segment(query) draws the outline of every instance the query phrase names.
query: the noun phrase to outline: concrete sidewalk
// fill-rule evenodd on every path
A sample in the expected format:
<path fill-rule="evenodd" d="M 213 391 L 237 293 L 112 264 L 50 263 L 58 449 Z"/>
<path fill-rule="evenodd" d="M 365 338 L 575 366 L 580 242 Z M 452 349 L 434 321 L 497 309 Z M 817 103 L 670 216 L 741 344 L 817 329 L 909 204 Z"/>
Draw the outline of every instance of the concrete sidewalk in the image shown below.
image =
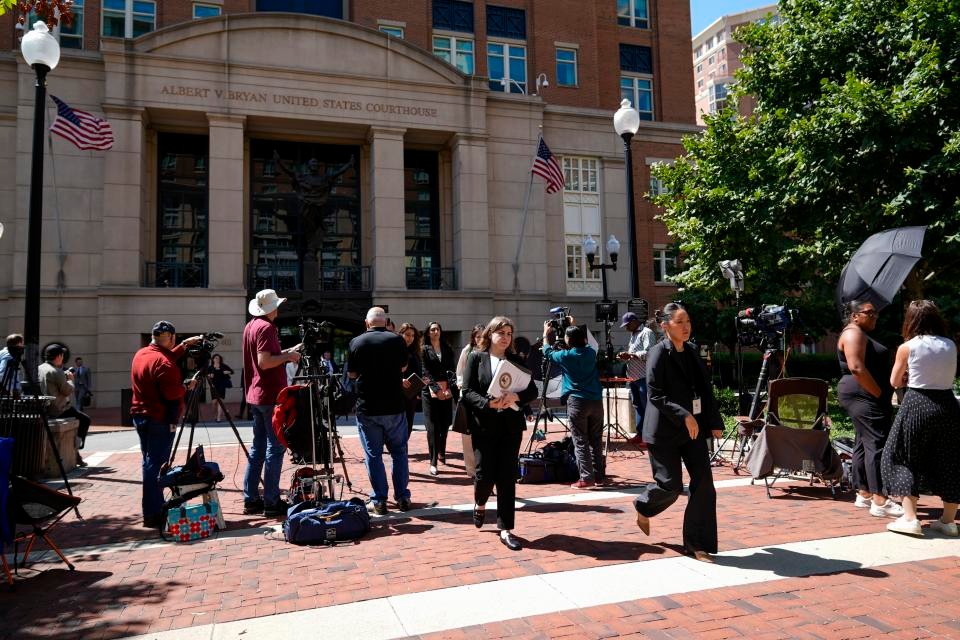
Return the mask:
<path fill-rule="evenodd" d="M 459 437 L 451 433 L 448 460 L 437 479 L 427 474 L 425 434 L 418 431 L 411 438 L 411 489 L 417 510 L 375 519 L 372 533 L 358 543 L 324 547 L 297 547 L 278 540 L 276 520 L 242 515 L 241 485 L 245 462 L 235 444 L 206 451 L 227 476 L 218 489 L 229 528 L 213 539 L 191 544 L 168 543 L 139 526 L 139 453 L 126 451 L 99 453 L 74 481 L 84 520 L 69 516 L 52 534 L 78 568 L 74 573 L 44 557 L 21 574 L 15 594 L 0 593 L 1 638 L 117 638 L 140 635 L 161 638 L 289 638 L 292 633 L 340 638 L 439 637 L 751 637 L 960 637 L 960 607 L 954 595 L 960 584 L 960 541 L 933 537 L 917 541 L 884 532 L 885 521 L 853 507 L 851 494 L 832 499 L 828 488 L 778 480 L 773 499 L 725 466 L 716 468 L 721 553 L 715 566 L 703 565 L 682 556 L 680 529 L 685 498 L 655 520 L 650 538 L 637 531 L 631 500 L 637 486 L 651 479 L 646 456 L 622 444 L 611 453 L 608 469 L 617 482 L 609 491 L 576 491 L 564 485 L 519 485 L 516 534 L 524 540 L 523 552 L 511 552 L 498 542 L 494 525 L 475 530 L 470 519 L 471 484 L 464 474 Z M 357 438 L 343 438 L 346 470 L 357 493 L 369 487 Z M 931 499 L 921 499 L 921 516 L 928 519 L 939 512 Z M 293 470 L 287 463 L 282 488 Z"/>

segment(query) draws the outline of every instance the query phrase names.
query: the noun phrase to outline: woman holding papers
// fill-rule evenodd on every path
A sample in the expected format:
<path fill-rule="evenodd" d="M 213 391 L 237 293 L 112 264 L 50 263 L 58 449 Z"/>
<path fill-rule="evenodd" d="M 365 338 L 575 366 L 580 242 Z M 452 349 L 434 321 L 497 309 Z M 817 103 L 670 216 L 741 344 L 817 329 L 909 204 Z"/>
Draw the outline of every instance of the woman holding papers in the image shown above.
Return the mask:
<path fill-rule="evenodd" d="M 408 441 L 412 431 L 417 402 L 418 394 L 413 397 L 409 396 L 411 385 L 410 376 L 421 376 L 422 370 L 420 357 L 421 345 L 421 335 L 418 329 L 411 323 L 404 323 L 400 326 L 399 333 L 406 344 L 408 356 L 407 367 L 404 372 L 403 386 L 405 391 L 404 404 L 408 429 Z"/>
<path fill-rule="evenodd" d="M 713 483 L 706 438 L 721 438 L 723 424 L 714 396 L 712 384 L 695 346 L 687 341 L 691 334 L 691 322 L 686 310 L 678 303 L 669 303 L 656 315 L 667 338 L 649 349 L 647 359 L 647 377 L 648 399 L 642 431 L 643 439 L 648 445 L 648 452 L 655 483 L 643 487 L 634 502 L 637 513 L 637 526 L 649 536 L 650 519 L 668 508 L 683 492 L 681 461 L 690 475 L 689 497 L 684 515 L 683 540 L 686 551 L 698 560 L 712 562 L 710 554 L 717 552 L 716 492 Z"/>
<path fill-rule="evenodd" d="M 423 334 L 422 368 L 425 385 L 422 394 L 424 418 L 426 425 L 430 463 L 429 472 L 431 476 L 438 476 L 438 461 L 446 463 L 445 457 L 447 436 L 453 420 L 453 399 L 448 372 L 453 372 L 456 366 L 456 357 L 452 349 L 442 338 L 442 326 L 436 322 L 430 322 Z"/>
<path fill-rule="evenodd" d="M 474 523 L 477 528 L 482 527 L 485 519 L 485 504 L 496 486 L 498 525 L 501 542 L 512 550 L 521 550 L 521 542 L 511 533 L 514 528 L 517 462 L 526 423 L 521 408 L 536 398 L 537 388 L 512 351 L 514 326 L 509 318 L 497 316 L 488 323 L 481 336 L 478 348 L 469 355 L 465 369 L 462 401 L 469 411 L 471 433 L 476 461 Z M 517 383 L 525 379 L 526 384 L 518 390 Z"/>

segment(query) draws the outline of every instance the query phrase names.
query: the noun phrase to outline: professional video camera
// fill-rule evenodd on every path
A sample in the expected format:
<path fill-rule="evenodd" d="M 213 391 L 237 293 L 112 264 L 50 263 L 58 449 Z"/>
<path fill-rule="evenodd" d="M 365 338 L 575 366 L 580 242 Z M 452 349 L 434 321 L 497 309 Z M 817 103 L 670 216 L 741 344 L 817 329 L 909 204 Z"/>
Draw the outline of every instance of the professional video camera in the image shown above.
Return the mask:
<path fill-rule="evenodd" d="M 319 322 L 311 318 L 301 318 L 299 325 L 299 329 L 304 352 L 313 355 L 318 344 L 330 344 L 333 339 L 335 325 L 328 321 Z"/>
<path fill-rule="evenodd" d="M 559 306 L 550 309 L 549 312 L 552 316 L 548 321 L 549 327 L 553 330 L 552 339 L 558 346 L 566 346 L 562 339 L 567 328 L 571 325 L 570 308 Z"/>
<path fill-rule="evenodd" d="M 194 359 L 198 369 L 203 368 L 208 362 L 212 353 L 218 345 L 220 340 L 224 337 L 223 333 L 215 331 L 205 333 L 201 334 L 201 341 L 186 348 L 187 354 Z"/>
<path fill-rule="evenodd" d="M 739 312 L 737 316 L 738 340 L 742 346 L 757 346 L 762 349 L 776 346 L 787 330 L 799 320 L 799 312 L 783 305 L 764 305 L 759 307 L 750 307 Z"/>

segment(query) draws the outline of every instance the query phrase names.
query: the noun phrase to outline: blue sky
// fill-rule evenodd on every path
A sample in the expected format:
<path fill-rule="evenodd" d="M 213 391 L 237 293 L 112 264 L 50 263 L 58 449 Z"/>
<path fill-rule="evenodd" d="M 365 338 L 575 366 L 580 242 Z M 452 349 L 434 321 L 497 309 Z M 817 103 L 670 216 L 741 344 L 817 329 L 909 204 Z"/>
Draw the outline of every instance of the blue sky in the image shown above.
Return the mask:
<path fill-rule="evenodd" d="M 692 35 L 697 34 L 720 16 L 774 4 L 777 0 L 690 0 L 692 29 Z"/>

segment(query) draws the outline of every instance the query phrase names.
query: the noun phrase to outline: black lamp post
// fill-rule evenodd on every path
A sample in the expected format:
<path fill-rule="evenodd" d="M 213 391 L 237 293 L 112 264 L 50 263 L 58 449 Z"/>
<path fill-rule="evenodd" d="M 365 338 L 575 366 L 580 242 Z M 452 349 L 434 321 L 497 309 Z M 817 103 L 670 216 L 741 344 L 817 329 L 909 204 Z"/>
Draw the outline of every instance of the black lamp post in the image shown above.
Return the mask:
<path fill-rule="evenodd" d="M 629 100 L 623 98 L 620 109 L 614 114 L 614 124 L 616 132 L 623 140 L 624 146 L 627 182 L 627 213 L 631 252 L 631 276 L 630 281 L 632 298 L 639 298 L 639 272 L 638 265 L 639 259 L 636 234 L 635 206 L 631 143 L 633 136 L 637 133 L 640 123 L 640 116 L 636 109 L 632 108 Z"/>
<path fill-rule="evenodd" d="M 21 43 L 21 52 L 25 60 L 36 72 L 36 80 L 29 216 L 24 322 L 25 358 L 24 364 L 28 379 L 34 386 L 37 381 L 39 359 L 42 222 L 43 170 L 43 139 L 45 123 L 46 74 L 57 66 L 61 54 L 58 40 L 51 35 L 47 26 L 43 21 L 36 21 L 32 30 L 23 36 Z"/>

